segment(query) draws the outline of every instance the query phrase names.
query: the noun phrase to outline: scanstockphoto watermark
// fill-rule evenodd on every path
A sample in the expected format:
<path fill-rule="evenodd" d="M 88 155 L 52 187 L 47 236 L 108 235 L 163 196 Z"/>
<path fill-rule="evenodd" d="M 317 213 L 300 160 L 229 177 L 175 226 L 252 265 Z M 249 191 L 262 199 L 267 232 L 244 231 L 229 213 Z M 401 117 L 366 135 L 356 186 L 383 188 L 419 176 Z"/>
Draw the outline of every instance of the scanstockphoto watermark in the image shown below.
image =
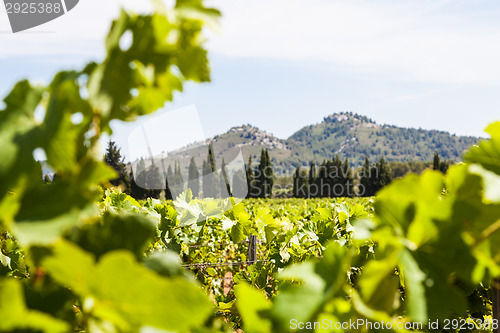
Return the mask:
<path fill-rule="evenodd" d="M 6 12 L 8 16 L 13 33 L 21 32 L 46 23 L 58 18 L 72 10 L 78 4 L 79 0 L 3 0 Z"/>
<path fill-rule="evenodd" d="M 379 177 L 379 167 L 373 164 L 368 171 L 363 168 L 357 167 L 350 167 L 346 168 L 345 166 L 329 165 L 328 166 L 315 164 L 315 176 L 320 177 L 329 178 L 333 179 L 338 178 L 350 178 L 375 177 L 375 178 Z M 272 166 L 272 172 L 279 177 L 291 177 L 297 172 L 296 168 L 286 167 L 281 165 Z M 299 166 L 299 176 L 303 178 L 308 178 L 309 174 L 310 166 Z M 258 168 L 254 168 L 256 173 L 259 171 L 267 174 L 267 168 L 262 171 Z"/>
<path fill-rule="evenodd" d="M 379 178 L 379 170 L 377 166 L 373 166 L 368 170 L 361 168 L 338 166 L 326 166 L 322 165 L 315 167 L 315 173 L 312 179 L 309 172 L 310 167 L 301 166 L 297 173 L 297 169 L 286 168 L 279 165 L 277 166 L 266 166 L 264 169 L 255 167 L 252 169 L 254 182 L 250 184 L 250 193 L 258 196 L 262 192 L 259 181 L 265 175 L 273 174 L 274 176 L 294 179 L 293 184 L 285 184 L 273 183 L 272 188 L 272 192 L 295 189 L 298 195 L 305 197 L 315 197 L 319 196 L 338 197 L 343 197 L 364 196 L 367 192 L 365 185 L 354 181 L 364 178 Z"/>
<path fill-rule="evenodd" d="M 423 323 L 419 322 L 398 322 L 370 321 L 362 318 L 358 319 L 341 322 L 324 319 L 320 321 L 307 322 L 299 321 L 295 319 L 290 320 L 290 329 L 295 330 L 391 330 L 395 329 L 418 330 L 423 330 Z"/>
<path fill-rule="evenodd" d="M 290 320 L 290 329 L 295 330 L 396 330 L 406 330 L 421 331 L 424 327 L 424 323 L 420 322 L 406 322 L 372 321 L 360 318 L 343 322 L 324 319 L 320 321 L 305 322 L 294 319 Z M 433 330 L 462 331 L 468 330 L 471 331 L 486 331 L 497 330 L 499 327 L 499 321 L 490 317 L 482 319 L 474 318 L 461 318 L 438 320 L 429 319 L 425 324 L 425 328 Z"/>

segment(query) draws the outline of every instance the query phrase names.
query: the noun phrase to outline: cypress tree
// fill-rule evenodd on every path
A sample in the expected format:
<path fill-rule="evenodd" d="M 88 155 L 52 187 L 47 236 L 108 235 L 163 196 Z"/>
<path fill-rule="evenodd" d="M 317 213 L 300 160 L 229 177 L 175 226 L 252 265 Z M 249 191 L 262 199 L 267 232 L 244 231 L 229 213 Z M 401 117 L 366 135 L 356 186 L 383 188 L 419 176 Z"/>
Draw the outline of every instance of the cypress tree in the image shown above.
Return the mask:
<path fill-rule="evenodd" d="M 329 195 L 328 186 L 329 188 L 328 179 L 328 172 L 329 164 L 325 159 L 320 166 L 319 169 L 318 176 L 316 180 L 316 184 L 318 185 L 318 193 L 317 197 L 328 197 Z"/>
<path fill-rule="evenodd" d="M 236 198 L 240 198 L 242 199 L 248 196 L 248 182 L 246 178 L 245 180 L 245 174 L 242 170 L 238 170 L 233 174 L 232 187 L 232 195 Z"/>
<path fill-rule="evenodd" d="M 195 161 L 195 160 L 193 156 L 190 161 L 189 167 L 188 182 L 188 186 L 191 190 L 194 198 L 199 196 L 200 185 L 199 178 L 199 174 Z"/>
<path fill-rule="evenodd" d="M 439 154 L 437 151 L 434 153 L 433 166 L 433 170 L 441 171 L 441 172 L 445 174 L 446 173 L 448 168 L 449 168 L 449 162 L 443 161 L 441 163 Z"/>
<path fill-rule="evenodd" d="M 132 171 L 130 171 L 129 176 L 130 183 L 128 192 L 130 196 L 137 200 L 141 200 L 147 198 L 146 192 L 144 188 L 141 187 L 137 184 Z"/>
<path fill-rule="evenodd" d="M 152 164 L 146 171 L 146 187 L 147 197 L 158 199 L 164 186 L 164 185 L 159 168 L 155 164 L 153 159 Z"/>
<path fill-rule="evenodd" d="M 381 188 L 385 186 L 390 184 L 392 180 L 392 174 L 391 170 L 389 166 L 383 157 L 382 157 L 379 162 L 379 183 L 381 187 Z"/>
<path fill-rule="evenodd" d="M 259 188 L 259 193 L 258 197 L 264 198 L 272 196 L 272 190 L 274 183 L 274 176 L 272 167 L 267 149 L 263 148 L 261 152 L 261 156 L 258 168 L 257 184 L 258 190 Z"/>
<path fill-rule="evenodd" d="M 211 169 L 208 164 L 206 160 L 204 162 L 203 160 L 202 172 L 203 176 L 202 181 L 202 191 L 203 197 L 209 197 L 211 193 L 209 177 L 210 173 L 211 173 Z"/>
<path fill-rule="evenodd" d="M 372 196 L 374 195 L 385 186 L 389 184 L 392 180 L 391 171 L 383 156 L 376 165 L 371 169 L 370 180 L 371 191 L 370 195 Z"/>
<path fill-rule="evenodd" d="M 170 187 L 169 180 L 173 180 L 173 173 L 170 163 L 167 170 L 165 185 L 165 199 L 168 200 L 174 200 Z"/>
<path fill-rule="evenodd" d="M 318 187 L 316 183 L 316 176 L 317 178 L 316 171 L 316 164 L 315 162 L 311 160 L 310 163 L 309 173 L 308 182 L 308 198 L 312 198 L 319 195 Z"/>
<path fill-rule="evenodd" d="M 211 142 L 209 145 L 209 149 L 207 161 L 208 162 L 211 169 L 211 172 L 215 172 L 216 171 L 216 167 L 214 155 L 213 150 L 213 145 Z"/>
<path fill-rule="evenodd" d="M 362 173 L 360 179 L 360 191 L 359 195 L 362 196 L 369 197 L 367 196 L 372 196 L 374 193 L 371 182 L 371 168 L 370 163 L 367 156 L 365 156 L 365 160 L 361 173 Z"/>
<path fill-rule="evenodd" d="M 299 167 L 297 167 L 293 175 L 293 197 L 295 198 L 299 197 L 299 185 L 300 187 L 299 180 Z"/>
<path fill-rule="evenodd" d="M 270 196 L 272 196 L 272 191 L 274 184 L 274 173 L 271 160 L 269 156 L 269 153 L 267 149 L 266 150 L 266 158 L 268 168 L 267 166 L 266 170 L 266 182 L 268 190 L 268 192 L 265 192 Z"/>
<path fill-rule="evenodd" d="M 308 193 L 308 187 L 307 174 L 305 170 L 304 170 L 299 166 L 298 166 L 294 174 L 293 179 L 293 196 L 297 198 L 303 198 L 307 197 Z"/>
<path fill-rule="evenodd" d="M 180 164 L 180 162 L 176 161 L 175 164 L 175 172 L 174 176 L 176 180 L 176 183 L 179 184 L 183 183 L 183 179 Z"/>
<path fill-rule="evenodd" d="M 219 183 L 220 181 L 216 172 L 216 167 L 212 142 L 209 144 L 207 160 L 204 162 L 203 169 L 203 185 L 202 183 L 203 189 L 203 197 L 211 197 L 216 198 L 219 194 Z"/>
<path fill-rule="evenodd" d="M 136 199 L 145 199 L 149 197 L 156 198 L 158 199 L 163 187 L 163 182 L 162 177 L 158 168 L 153 161 L 151 166 L 147 167 L 145 162 L 143 158 L 141 158 L 137 165 L 136 170 L 137 175 L 135 178 L 133 172 L 130 172 L 130 187 L 130 194 Z"/>
<path fill-rule="evenodd" d="M 254 187 L 253 185 L 254 189 L 255 192 L 253 197 L 257 198 L 261 198 L 264 197 L 263 192 L 264 191 L 263 187 L 263 183 L 264 177 L 263 172 L 265 161 L 265 157 L 263 151 L 265 149 L 262 149 L 261 152 L 260 160 L 258 166 L 255 168 L 254 173 L 254 183 L 253 181 Z"/>
<path fill-rule="evenodd" d="M 109 140 L 108 144 L 104 158 L 105 163 L 112 168 L 118 173 L 118 177 L 109 182 L 114 186 L 118 186 L 123 185 L 127 188 L 126 166 L 124 162 L 124 157 L 121 156 L 121 149 L 117 147 L 116 142 Z"/>
<path fill-rule="evenodd" d="M 221 170 L 221 176 L 220 178 L 221 182 L 220 186 L 221 192 L 221 196 L 225 197 L 226 192 L 228 196 L 232 196 L 229 180 L 227 172 L 226 163 L 225 165 L 224 159 L 222 159 Z"/>
<path fill-rule="evenodd" d="M 349 162 L 347 158 L 345 158 L 345 159 L 342 170 L 343 188 L 343 197 L 351 197 L 353 194 L 353 178 Z"/>
<path fill-rule="evenodd" d="M 439 153 L 436 151 L 435 150 L 433 161 L 433 170 L 440 170 L 440 160 Z"/>
<path fill-rule="evenodd" d="M 255 178 L 255 173 L 252 166 L 252 156 L 249 156 L 248 164 L 245 167 L 246 176 L 247 180 L 247 188 L 248 192 L 247 197 L 250 198 L 254 198 L 258 197 L 258 191 L 257 182 Z"/>
<path fill-rule="evenodd" d="M 131 180 L 133 180 L 131 187 L 131 192 L 134 193 L 133 197 L 137 199 L 143 199 L 147 198 L 146 181 L 146 176 L 147 172 L 144 159 L 142 157 L 137 164 L 136 168 L 134 173 L 131 173 Z"/>
<path fill-rule="evenodd" d="M 343 167 L 339 155 L 336 155 L 335 159 L 333 159 L 331 164 L 330 171 L 329 179 L 330 183 L 330 197 L 342 197 L 344 193 L 344 184 Z"/>
<path fill-rule="evenodd" d="M 173 200 L 173 196 L 169 185 L 169 177 L 167 169 L 165 166 L 165 160 L 162 159 L 161 161 L 162 165 L 162 177 L 166 178 L 165 179 L 164 190 L 165 199 L 168 200 Z"/>
<path fill-rule="evenodd" d="M 167 175 L 168 189 L 170 191 L 170 195 L 171 197 L 175 197 L 184 191 L 184 183 L 180 165 L 181 164 L 177 161 L 174 162 L 174 168 L 170 164 L 167 171 Z M 168 192 L 165 192 L 166 197 L 167 196 Z"/>
<path fill-rule="evenodd" d="M 446 161 L 442 161 L 444 162 L 440 162 L 440 166 L 439 170 L 443 173 L 446 174 L 449 167 L 450 163 Z"/>

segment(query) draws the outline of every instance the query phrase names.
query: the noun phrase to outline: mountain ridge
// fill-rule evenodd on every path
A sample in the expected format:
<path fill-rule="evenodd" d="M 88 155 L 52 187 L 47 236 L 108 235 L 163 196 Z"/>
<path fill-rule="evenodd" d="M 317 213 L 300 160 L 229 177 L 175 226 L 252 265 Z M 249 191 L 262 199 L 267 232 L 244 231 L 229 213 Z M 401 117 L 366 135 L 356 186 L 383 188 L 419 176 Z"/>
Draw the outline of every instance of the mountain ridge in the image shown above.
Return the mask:
<path fill-rule="evenodd" d="M 195 143 L 186 147 L 190 154 L 176 152 L 174 159 L 179 157 L 181 166 L 186 169 L 189 162 L 186 156 L 194 156 L 197 166 L 201 166 L 207 155 L 207 146 L 211 141 L 213 145 L 217 165 L 221 165 L 223 158 L 226 163 L 234 159 L 241 150 L 246 163 L 251 155 L 254 163 L 259 161 L 261 148 L 268 148 L 272 164 L 285 170 L 293 169 L 300 165 L 306 165 L 312 160 L 319 163 L 336 155 L 343 159 L 348 158 L 351 165 L 358 166 L 362 164 L 366 156 L 373 162 L 383 157 L 388 161 L 420 161 L 427 162 L 432 160 L 435 150 L 439 153 L 443 160 L 460 161 L 464 151 L 477 142 L 480 138 L 469 136 L 459 136 L 443 131 L 399 127 L 395 125 L 379 124 L 365 116 L 350 112 L 339 112 L 327 116 L 319 123 L 305 126 L 294 133 L 288 139 L 281 139 L 267 132 L 249 124 L 231 127 L 227 132 L 216 135 L 202 142 Z"/>

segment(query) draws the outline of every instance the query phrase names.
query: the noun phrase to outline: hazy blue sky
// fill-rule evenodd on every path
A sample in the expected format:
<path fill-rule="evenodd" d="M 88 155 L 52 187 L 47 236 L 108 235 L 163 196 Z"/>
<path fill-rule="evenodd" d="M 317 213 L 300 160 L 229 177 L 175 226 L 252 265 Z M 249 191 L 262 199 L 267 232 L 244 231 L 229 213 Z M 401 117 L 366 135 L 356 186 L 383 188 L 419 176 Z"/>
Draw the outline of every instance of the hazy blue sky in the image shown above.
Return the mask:
<path fill-rule="evenodd" d="M 208 32 L 213 82 L 201 85 L 190 84 L 167 110 L 195 104 L 207 136 L 227 131 L 232 126 L 249 123 L 284 139 L 303 126 L 319 122 L 328 114 L 343 111 L 351 111 L 370 117 L 380 123 L 444 130 L 463 135 L 481 135 L 487 123 L 500 117 L 500 1 L 460 0 L 447 1 L 431 0 L 385 1 L 359 0 L 345 1 L 323 0 L 217 0 L 206 2 L 222 10 L 224 15 L 219 32 Z M 90 60 L 99 60 L 103 53 L 102 42 L 111 19 L 117 15 L 121 5 L 140 11 L 148 11 L 148 1 L 126 0 L 82 0 L 75 9 L 59 19 L 25 33 L 11 34 L 4 8 L 0 6 L 0 95 L 4 96 L 15 81 L 24 77 L 44 83 L 57 70 L 82 66 Z M 118 140 L 123 143 L 132 126 L 116 126 Z"/>

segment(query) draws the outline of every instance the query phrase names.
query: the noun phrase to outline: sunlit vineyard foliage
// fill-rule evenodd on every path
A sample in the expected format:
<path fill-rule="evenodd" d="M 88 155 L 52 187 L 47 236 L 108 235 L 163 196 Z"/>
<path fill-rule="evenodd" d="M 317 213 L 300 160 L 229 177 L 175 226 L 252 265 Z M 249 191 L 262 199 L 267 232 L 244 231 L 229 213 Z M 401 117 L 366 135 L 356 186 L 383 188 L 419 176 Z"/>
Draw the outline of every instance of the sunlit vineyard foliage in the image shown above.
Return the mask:
<path fill-rule="evenodd" d="M 150 199 L 139 203 L 108 184 L 116 175 L 101 159 L 97 143 L 102 133 L 110 133 L 110 120 L 128 120 L 160 109 L 186 81 L 209 81 L 209 68 L 201 30 L 206 24 L 215 25 L 219 12 L 204 7 L 200 0 L 178 0 L 174 8 L 158 8 L 154 15 L 137 15 L 124 12 L 113 24 L 106 42 L 107 57 L 103 62 L 90 64 L 80 71 L 59 72 L 49 86 L 33 86 L 27 81 L 18 82 L 4 101 L 0 116 L 0 332 L 229 332 L 240 329 L 246 332 L 286 332 L 294 330 L 292 322 L 346 322 L 361 319 L 394 324 L 409 322 L 423 322 L 422 330 L 430 332 L 429 321 L 450 319 L 491 320 L 491 287 L 500 275 L 500 122 L 487 127 L 491 138 L 470 149 L 465 157 L 466 163 L 450 167 L 446 176 L 436 170 L 405 177 L 384 188 L 375 199 L 249 200 L 233 207 L 229 200 L 192 200 L 189 190 L 170 203 Z M 33 157 L 35 151 L 43 151 L 57 176 L 53 183 L 43 184 L 40 165 Z M 257 262 L 248 264 L 248 237 L 258 236 Z M 120 39 L 127 30 L 133 34 L 133 44 L 126 50 L 120 48 Z M 38 122 L 33 114 L 44 110 L 44 121 Z M 493 328 L 478 325 L 471 331 Z M 360 331 L 341 327 L 335 331 Z"/>

